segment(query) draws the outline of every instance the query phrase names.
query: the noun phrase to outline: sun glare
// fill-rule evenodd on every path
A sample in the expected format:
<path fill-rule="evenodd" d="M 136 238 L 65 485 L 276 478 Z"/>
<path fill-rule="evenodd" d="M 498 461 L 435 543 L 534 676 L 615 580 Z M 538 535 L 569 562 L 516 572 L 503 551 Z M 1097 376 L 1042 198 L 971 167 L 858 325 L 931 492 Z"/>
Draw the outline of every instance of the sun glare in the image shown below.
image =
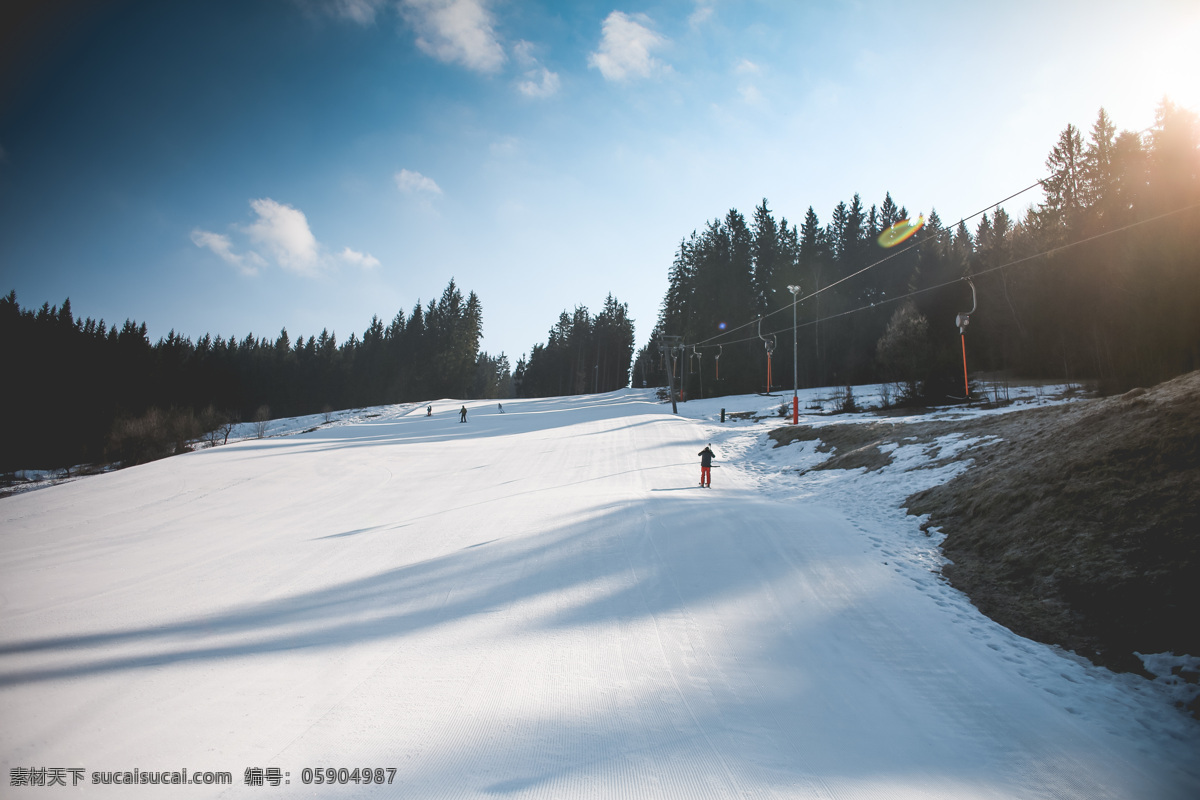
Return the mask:
<path fill-rule="evenodd" d="M 923 215 L 919 215 L 914 219 L 906 219 L 898 221 L 880 234 L 877 240 L 879 245 L 884 248 L 890 248 L 905 241 L 915 234 L 923 225 L 925 221 Z"/>
<path fill-rule="evenodd" d="M 1200 48 L 1196 44 L 1200 39 L 1200 5 L 1194 10 L 1160 24 L 1152 31 L 1143 31 L 1126 46 L 1109 54 L 1108 68 L 1096 74 L 1096 80 L 1105 85 L 1097 87 L 1099 93 L 1111 99 L 1105 100 L 1105 107 L 1120 127 L 1139 127 L 1152 124 L 1154 111 L 1164 97 L 1177 104 L 1200 114 Z"/>

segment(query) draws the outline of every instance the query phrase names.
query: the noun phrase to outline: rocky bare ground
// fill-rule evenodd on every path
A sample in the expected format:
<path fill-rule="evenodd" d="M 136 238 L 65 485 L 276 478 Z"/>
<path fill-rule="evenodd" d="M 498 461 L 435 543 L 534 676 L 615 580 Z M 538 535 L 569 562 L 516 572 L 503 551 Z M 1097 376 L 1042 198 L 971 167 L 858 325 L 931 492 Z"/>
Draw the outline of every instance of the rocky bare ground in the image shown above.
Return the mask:
<path fill-rule="evenodd" d="M 890 461 L 885 444 L 925 442 L 955 431 L 971 435 L 977 443 L 955 457 L 971 460 L 971 467 L 950 482 L 912 495 L 905 501 L 910 513 L 931 515 L 926 525 L 945 532 L 946 577 L 989 616 L 1025 637 L 1061 646 L 1117 671 L 1143 671 L 1135 652 L 1200 655 L 1200 371 L 1148 389 L 1136 389 L 1124 395 L 960 420 L 910 423 L 894 418 L 867 423 L 785 427 L 771 433 L 778 442 L 819 439 L 831 456 L 819 469 L 878 468 Z"/>

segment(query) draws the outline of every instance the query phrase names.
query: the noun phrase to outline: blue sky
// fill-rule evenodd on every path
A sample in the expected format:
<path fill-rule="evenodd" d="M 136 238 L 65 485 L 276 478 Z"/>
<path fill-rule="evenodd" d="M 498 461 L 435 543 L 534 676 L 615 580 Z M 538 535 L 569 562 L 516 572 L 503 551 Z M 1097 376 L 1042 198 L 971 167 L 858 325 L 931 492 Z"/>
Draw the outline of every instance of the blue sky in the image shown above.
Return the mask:
<path fill-rule="evenodd" d="M 825 224 L 834 205 L 858 191 L 869 206 L 888 193 L 914 213 L 934 207 L 948 224 L 1041 178 L 1045 156 L 1067 122 L 1088 130 L 1102 105 L 1122 130 L 1148 127 L 1161 96 L 1200 110 L 1200 5 L 1191 1 L 974 3 L 946 2 L 526 2 L 522 0 L 243 0 L 236 2 L 7 3 L 0 20 L 0 291 L 14 289 L 25 307 L 71 298 L 76 315 L 148 322 L 152 340 L 168 333 L 271 336 L 335 331 L 339 340 L 441 293 L 450 278 L 479 294 L 484 310 L 484 349 L 515 359 L 544 337 L 560 311 L 582 303 L 596 312 L 609 292 L 629 304 L 641 345 L 653 326 L 679 239 L 735 207 L 748 217 L 765 196 L 775 214 L 798 224 L 810 204 Z M 1015 215 L 1040 198 L 1031 194 L 1007 205 Z"/>

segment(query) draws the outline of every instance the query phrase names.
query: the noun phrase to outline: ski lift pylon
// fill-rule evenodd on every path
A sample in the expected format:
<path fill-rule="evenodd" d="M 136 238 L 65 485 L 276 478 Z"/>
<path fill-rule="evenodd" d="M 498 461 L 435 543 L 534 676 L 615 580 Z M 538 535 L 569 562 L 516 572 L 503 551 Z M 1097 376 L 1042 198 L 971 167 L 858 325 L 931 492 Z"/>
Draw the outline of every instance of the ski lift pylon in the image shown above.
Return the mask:
<path fill-rule="evenodd" d="M 776 342 L 775 335 L 768 337 L 762 335 L 761 329 L 763 317 L 761 315 L 758 322 L 758 332 L 759 338 L 763 340 L 767 355 L 767 379 L 766 394 L 769 396 L 772 388 L 772 355 Z"/>
<path fill-rule="evenodd" d="M 967 282 L 971 289 L 972 297 L 972 307 L 969 311 L 959 313 L 956 317 L 956 324 L 960 332 L 960 337 L 962 345 L 963 366 L 964 376 L 964 399 L 970 402 L 969 384 L 967 368 L 965 344 L 965 329 L 969 325 L 970 317 L 977 309 L 977 296 L 975 287 L 969 276 L 964 276 L 963 279 Z"/>

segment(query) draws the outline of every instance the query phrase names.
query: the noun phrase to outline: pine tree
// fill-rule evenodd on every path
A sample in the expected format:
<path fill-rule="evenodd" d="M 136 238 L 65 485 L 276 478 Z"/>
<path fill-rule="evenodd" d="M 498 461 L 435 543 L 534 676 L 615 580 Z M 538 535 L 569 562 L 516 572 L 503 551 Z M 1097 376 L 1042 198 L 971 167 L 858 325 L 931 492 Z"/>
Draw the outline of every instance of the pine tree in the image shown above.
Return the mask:
<path fill-rule="evenodd" d="M 765 314 L 774 304 L 775 273 L 782 267 L 781 250 L 778 227 L 768 208 L 766 197 L 755 209 L 753 220 L 752 240 L 753 282 L 755 297 L 755 309 L 758 314 Z"/>
<path fill-rule="evenodd" d="M 659 327 L 671 335 L 681 335 L 693 325 L 689 312 L 693 309 L 691 301 L 695 290 L 695 274 L 699 241 L 697 233 L 693 231 L 689 239 L 681 240 L 678 250 L 668 273 L 668 287 L 660 312 Z"/>
<path fill-rule="evenodd" d="M 822 385 L 826 384 L 821 329 L 822 291 L 828 278 L 822 271 L 830 257 L 827 237 L 813 208 L 809 205 L 800 231 L 798 246 L 799 269 L 801 276 L 800 283 L 806 296 L 812 296 L 811 314 L 813 321 L 813 365 L 811 375 L 805 382 L 813 385 Z"/>
<path fill-rule="evenodd" d="M 629 318 L 627 305 L 620 302 L 610 293 L 606 298 L 603 310 L 596 318 L 593 327 L 595 333 L 599 384 L 597 390 L 604 393 L 628 386 L 635 339 L 633 321 Z"/>
<path fill-rule="evenodd" d="M 964 220 L 960 220 L 956 227 L 951 246 L 951 255 L 953 262 L 961 266 L 962 275 L 969 274 L 970 259 L 974 251 L 974 243 L 968 230 Z"/>
<path fill-rule="evenodd" d="M 1130 131 L 1124 131 L 1116 137 L 1113 147 L 1113 188 L 1111 202 L 1113 217 L 1111 224 L 1115 226 L 1127 224 L 1135 219 L 1138 209 L 1143 206 L 1148 184 L 1148 162 L 1146 149 L 1140 136 Z"/>
<path fill-rule="evenodd" d="M 1114 155 L 1116 129 L 1105 110 L 1101 107 L 1083 155 L 1083 194 L 1094 218 L 1103 226 L 1108 226 L 1117 212 L 1116 199 L 1116 181 Z"/>
<path fill-rule="evenodd" d="M 850 255 L 846 248 L 847 241 L 848 207 L 843 200 L 836 205 L 831 215 L 831 220 L 825 231 L 825 237 L 829 244 L 829 254 L 834 264 L 844 262 Z"/>
<path fill-rule="evenodd" d="M 1153 210 L 1160 213 L 1182 208 L 1200 201 L 1200 120 L 1196 113 L 1176 105 L 1165 98 L 1156 109 L 1156 121 L 1150 133 L 1149 178 L 1153 191 Z"/>
<path fill-rule="evenodd" d="M 842 235 L 843 239 L 839 247 L 843 255 L 843 274 L 847 274 L 865 265 L 864 255 L 866 239 L 866 217 L 860 195 L 855 193 L 847 210 Z"/>
<path fill-rule="evenodd" d="M 889 192 L 888 191 L 880 209 L 879 222 L 881 230 L 886 230 L 906 216 L 902 214 L 895 204 Z"/>
<path fill-rule="evenodd" d="M 725 220 L 725 226 L 728 232 L 729 247 L 726 288 L 731 294 L 732 318 L 742 318 L 755 312 L 757 305 L 754 288 L 753 267 L 753 237 L 743 215 L 735 209 L 730 209 Z"/>
<path fill-rule="evenodd" d="M 1045 230 L 1060 241 L 1068 232 L 1076 230 L 1081 226 L 1086 199 L 1085 164 L 1082 138 L 1077 128 L 1068 123 L 1046 161 L 1046 166 L 1051 174 L 1042 182 L 1047 201 L 1040 207 L 1040 219 Z"/>

